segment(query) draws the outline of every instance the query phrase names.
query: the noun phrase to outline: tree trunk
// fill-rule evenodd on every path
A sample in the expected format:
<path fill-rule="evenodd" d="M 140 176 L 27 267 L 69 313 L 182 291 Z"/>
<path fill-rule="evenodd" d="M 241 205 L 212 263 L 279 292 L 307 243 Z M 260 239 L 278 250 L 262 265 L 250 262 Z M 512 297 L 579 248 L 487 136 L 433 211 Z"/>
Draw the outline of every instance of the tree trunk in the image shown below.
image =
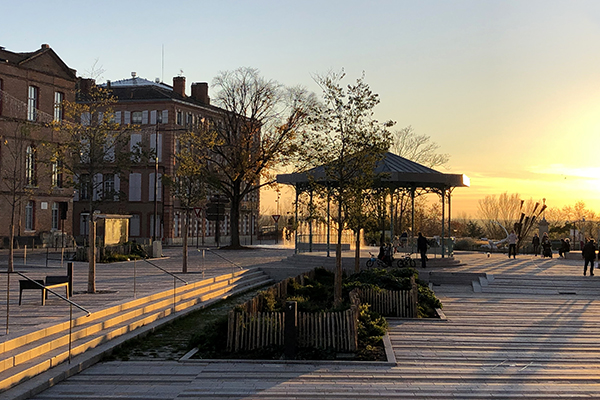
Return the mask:
<path fill-rule="evenodd" d="M 11 218 L 10 230 L 9 235 L 9 244 L 8 265 L 8 272 L 10 273 L 14 272 L 14 212 Z"/>
<path fill-rule="evenodd" d="M 230 215 L 231 233 L 231 237 L 230 246 L 233 248 L 240 248 L 239 223 L 240 207 L 242 198 L 239 194 L 239 188 L 236 187 L 237 191 L 234 195 L 231 200 Z"/>
<path fill-rule="evenodd" d="M 339 306 L 342 302 L 342 237 L 343 224 L 342 217 L 342 201 L 338 198 L 338 230 L 337 234 L 336 257 L 336 263 L 334 281 L 334 305 Z"/>
<path fill-rule="evenodd" d="M 360 242 L 360 229 L 358 229 L 355 233 L 355 273 L 359 273 L 360 271 L 360 247 L 361 249 Z"/>
<path fill-rule="evenodd" d="M 187 273 L 188 271 L 188 243 L 189 215 L 189 211 L 190 210 L 186 209 L 184 215 L 184 221 L 183 244 L 183 260 L 182 273 Z"/>
<path fill-rule="evenodd" d="M 89 222 L 89 259 L 88 282 L 88 293 L 95 293 L 96 291 L 95 283 L 96 255 L 96 228 L 94 219 L 92 213 L 90 213 Z"/>

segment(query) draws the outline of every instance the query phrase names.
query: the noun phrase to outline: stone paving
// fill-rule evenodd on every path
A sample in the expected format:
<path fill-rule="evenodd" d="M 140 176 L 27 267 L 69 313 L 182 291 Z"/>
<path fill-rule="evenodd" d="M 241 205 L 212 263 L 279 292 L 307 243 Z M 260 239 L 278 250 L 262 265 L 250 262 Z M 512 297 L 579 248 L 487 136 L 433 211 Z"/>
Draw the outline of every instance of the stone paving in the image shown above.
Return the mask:
<path fill-rule="evenodd" d="M 70 299 L 88 310 L 94 311 L 138 297 L 152 293 L 172 289 L 174 285 L 180 286 L 185 284 L 153 266 L 143 261 L 96 264 L 96 294 L 87 294 L 88 263 L 74 262 L 74 296 Z M 150 260 L 155 264 L 189 282 L 195 282 L 207 278 L 233 272 L 241 268 L 262 267 L 267 271 L 271 268 L 281 268 L 281 260 L 293 254 L 293 249 L 275 248 L 258 248 L 251 250 L 229 252 L 212 249 L 203 253 L 191 247 L 189 251 L 188 274 L 182 274 L 182 248 L 163 248 L 163 258 Z M 20 275 L 11 274 L 10 287 L 8 329 L 10 334 L 6 335 L 7 275 L 3 273 L 0 277 L 0 343 L 11 338 L 33 330 L 42 325 L 68 320 L 70 308 L 69 304 L 50 294 L 45 306 L 41 306 L 39 290 L 23 291 L 22 305 L 18 305 Z M 16 257 L 15 270 L 33 279 L 43 279 L 48 275 L 66 275 L 66 261 L 61 268 L 60 260 L 51 260 L 46 268 L 46 252 L 40 250 L 27 253 L 27 264 L 23 265 L 23 256 Z M 0 257 L 0 268 L 6 271 L 5 252 Z M 74 317 L 86 314 L 73 306 Z M 64 297 L 64 288 L 55 290 Z"/>
<path fill-rule="evenodd" d="M 435 286 L 434 290 L 443 303 L 446 320 L 390 320 L 390 337 L 396 363 L 300 362 L 205 361 L 189 362 L 108 362 L 98 364 L 36 396 L 35 399 L 352 399 L 501 399 L 523 398 L 544 399 L 573 398 L 600 398 L 600 277 L 582 277 L 583 261 L 520 256 L 515 260 L 499 255 L 461 253 L 456 255 L 464 264 L 441 270 L 456 272 L 487 272 L 495 277 L 480 293 L 474 293 L 470 284 Z"/>

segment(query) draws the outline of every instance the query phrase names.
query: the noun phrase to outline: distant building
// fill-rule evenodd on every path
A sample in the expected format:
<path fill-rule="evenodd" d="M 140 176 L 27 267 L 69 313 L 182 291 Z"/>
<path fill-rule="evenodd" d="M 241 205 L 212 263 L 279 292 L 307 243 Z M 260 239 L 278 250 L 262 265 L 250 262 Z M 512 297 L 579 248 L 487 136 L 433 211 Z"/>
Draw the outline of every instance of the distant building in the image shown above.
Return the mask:
<path fill-rule="evenodd" d="M 164 174 L 173 175 L 175 167 L 175 155 L 178 150 L 178 135 L 206 121 L 218 121 L 223 112 L 220 108 L 210 105 L 207 83 L 192 83 L 190 97 L 185 94 L 185 76 L 173 77 L 173 87 L 159 81 L 149 81 L 132 73 L 132 78 L 106 83 L 100 86 L 110 89 L 117 102 L 113 107 L 116 123 L 140 125 L 140 130 L 131 134 L 130 147 L 140 144 L 143 148 L 155 150 L 158 156 L 158 174 L 153 161 L 135 167 L 124 176 L 103 176 L 114 189 L 121 192 L 125 201 L 106 202 L 99 206 L 101 212 L 132 215 L 129 222 L 129 238 L 139 240 L 151 239 L 155 236 L 166 244 L 180 244 L 183 236 L 183 214 L 178 201 L 160 181 Z M 243 203 L 240 219 L 240 236 L 248 243 L 252 234 L 256 235 L 256 228 L 259 206 L 259 194 L 257 190 Z M 188 235 L 191 240 L 213 245 L 215 238 L 216 222 L 205 220 L 205 210 L 201 210 L 199 219 L 194 216 Z M 86 202 L 81 200 L 76 192 L 74 209 L 75 221 L 74 232 L 82 237 L 87 235 L 87 219 Z M 230 232 L 229 213 L 227 207 L 219 227 L 220 243 L 224 243 Z"/>
<path fill-rule="evenodd" d="M 73 188 L 64 187 L 60 165 L 41 163 L 42 141 L 56 141 L 58 137 L 48 124 L 63 118 L 62 100 L 74 101 L 76 81 L 76 71 L 68 67 L 46 43 L 39 49 L 32 52 L 16 53 L 0 47 L 0 148 L 0 236 L 4 238 L 3 246 L 8 244 L 10 218 L 12 214 L 12 195 L 18 191 L 21 199 L 15 210 L 15 235 L 20 243 L 30 245 L 35 241 L 36 245 L 60 246 L 72 231 Z"/>

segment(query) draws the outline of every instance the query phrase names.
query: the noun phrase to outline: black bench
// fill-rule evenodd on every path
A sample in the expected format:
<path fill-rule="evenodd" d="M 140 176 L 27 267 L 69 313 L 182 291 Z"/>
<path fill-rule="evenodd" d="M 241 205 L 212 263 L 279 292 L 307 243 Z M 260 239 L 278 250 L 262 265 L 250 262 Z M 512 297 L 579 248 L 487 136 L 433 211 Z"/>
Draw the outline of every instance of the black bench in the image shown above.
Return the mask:
<path fill-rule="evenodd" d="M 43 288 L 44 284 L 44 280 L 35 280 L 35 282 L 33 282 L 29 280 L 19 280 L 19 305 L 21 305 L 22 298 L 22 294 L 23 290 L 35 289 L 36 290 L 41 290 L 42 294 L 42 305 L 45 304 L 45 289 Z M 34 283 L 37 282 L 38 284 Z"/>
<path fill-rule="evenodd" d="M 41 290 L 42 294 L 41 301 L 42 299 L 42 305 L 45 305 L 45 300 L 47 299 L 48 289 L 50 290 L 62 287 L 65 287 L 66 291 L 66 298 L 69 298 L 70 289 L 69 280 L 69 276 L 46 276 L 45 282 L 42 280 L 35 280 L 38 284 L 35 283 L 29 280 L 20 280 L 19 283 L 19 305 L 21 305 L 22 298 L 22 294 L 23 290 Z"/>

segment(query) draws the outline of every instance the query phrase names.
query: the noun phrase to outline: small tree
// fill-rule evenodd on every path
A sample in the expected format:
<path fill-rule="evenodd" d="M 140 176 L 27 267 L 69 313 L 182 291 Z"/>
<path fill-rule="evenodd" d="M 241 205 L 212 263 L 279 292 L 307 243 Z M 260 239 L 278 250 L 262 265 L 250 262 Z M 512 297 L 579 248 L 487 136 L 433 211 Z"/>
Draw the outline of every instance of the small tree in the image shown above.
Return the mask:
<path fill-rule="evenodd" d="M 341 302 L 342 290 L 342 272 L 341 255 L 342 231 L 351 220 L 358 221 L 362 219 L 358 214 L 362 212 L 360 192 L 371 189 L 375 178 L 374 169 L 377 163 L 389 148 L 390 138 L 387 127 L 391 126 L 393 122 L 381 123 L 373 118 L 374 107 L 379 103 L 378 95 L 372 92 L 369 86 L 364 80 L 364 75 L 354 84 L 343 88 L 340 83 L 344 77 L 344 72 L 318 76 L 314 78 L 323 91 L 323 104 L 315 109 L 313 128 L 305 137 L 305 157 L 323 168 L 324 176 L 315 179 L 324 179 L 330 183 L 329 189 L 332 197 L 337 206 L 337 213 L 336 217 L 338 225 L 337 238 L 334 299 L 337 305 Z M 353 229 L 358 233 L 361 227 L 354 225 Z"/>
<path fill-rule="evenodd" d="M 218 145 L 208 150 L 207 161 L 207 178 L 212 188 L 226 197 L 230 202 L 231 239 L 230 248 L 240 248 L 239 228 L 240 206 L 245 196 L 274 181 L 271 171 L 274 166 L 286 164 L 297 149 L 296 137 L 299 131 L 306 125 L 308 114 L 314 99 L 303 88 L 286 88 L 274 81 L 263 78 L 255 68 L 240 68 L 233 71 L 221 72 L 215 79 L 213 84 L 218 90 L 215 100 L 216 104 L 225 110 L 221 119 L 212 125 L 217 135 Z"/>
<path fill-rule="evenodd" d="M 171 192 L 179 201 L 184 214 L 183 243 L 183 259 L 182 272 L 187 274 L 188 254 L 188 238 L 189 224 L 192 208 L 205 205 L 207 196 L 207 185 L 205 171 L 204 167 L 208 149 L 212 148 L 215 144 L 215 137 L 214 132 L 203 130 L 199 131 L 189 131 L 179 136 L 178 141 L 181 150 L 176 154 L 176 164 L 174 176 L 167 176 L 163 177 L 163 183 L 171 188 Z"/>
<path fill-rule="evenodd" d="M 79 92 L 77 102 L 64 101 L 64 120 L 54 123 L 54 129 L 60 137 L 59 143 L 49 143 L 51 154 L 49 161 L 58 163 L 67 176 L 64 184 L 74 187 L 79 193 L 79 199 L 88 201 L 89 219 L 89 251 L 88 292 L 95 293 L 96 224 L 94 213 L 105 200 L 114 201 L 120 194 L 110 185 L 103 185 L 103 174 L 119 175 L 141 157 L 141 148 L 129 149 L 129 131 L 135 127 L 121 125 L 115 122 L 112 107 L 116 101 L 107 90 L 97 86 L 91 80 L 89 90 Z"/>
<path fill-rule="evenodd" d="M 33 171 L 35 167 L 36 155 L 37 149 L 31 145 L 31 132 L 33 125 L 26 123 L 16 121 L 11 124 L 5 125 L 14 127 L 11 132 L 2 132 L 3 163 L 0 180 L 0 192 L 8 203 L 10 211 L 8 268 L 8 272 L 14 272 L 14 242 L 16 218 L 20 215 L 20 211 L 24 201 L 28 199 L 32 194 L 32 187 L 37 184 L 31 180 L 35 179 L 34 175 L 30 175 L 27 171 Z"/>

